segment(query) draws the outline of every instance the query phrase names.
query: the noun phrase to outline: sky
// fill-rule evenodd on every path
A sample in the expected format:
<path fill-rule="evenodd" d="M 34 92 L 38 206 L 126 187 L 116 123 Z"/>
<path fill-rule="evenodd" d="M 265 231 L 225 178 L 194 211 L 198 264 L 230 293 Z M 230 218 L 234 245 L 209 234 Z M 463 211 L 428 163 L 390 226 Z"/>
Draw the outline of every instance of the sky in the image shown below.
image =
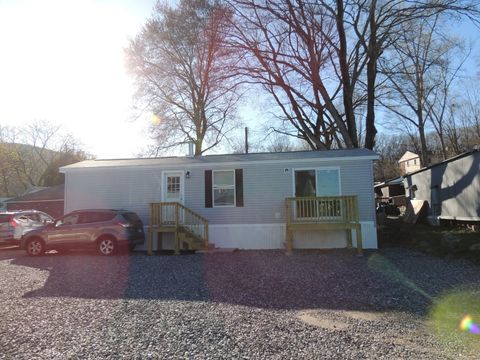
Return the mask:
<path fill-rule="evenodd" d="M 123 52 L 128 43 L 128 39 L 134 37 L 151 13 L 156 0 L 0 0 L 0 126 L 19 126 L 41 118 L 53 123 L 61 124 L 64 131 L 73 134 L 80 142 L 85 150 L 99 158 L 133 157 L 147 145 L 146 122 L 132 119 L 131 111 L 133 88 L 132 80 L 125 69 Z"/>
<path fill-rule="evenodd" d="M 156 0 L 0 0 L 0 126 L 21 126 L 30 122 L 43 119 L 55 124 L 62 124 L 63 131 L 70 133 L 78 139 L 84 150 L 98 158 L 124 158 L 137 156 L 150 142 L 148 134 L 149 115 L 135 121 L 131 109 L 134 89 L 132 79 L 126 72 L 124 50 L 151 14 Z M 254 124 L 269 114 L 260 110 L 258 104 L 246 104 L 240 111 L 243 122 Z M 477 39 L 480 31 L 469 24 L 453 29 L 464 36 Z M 469 72 L 477 72 L 479 53 L 477 43 L 469 65 Z M 264 137 L 264 132 L 252 126 L 251 133 L 260 139 Z M 377 126 L 382 129 L 380 121 Z"/>

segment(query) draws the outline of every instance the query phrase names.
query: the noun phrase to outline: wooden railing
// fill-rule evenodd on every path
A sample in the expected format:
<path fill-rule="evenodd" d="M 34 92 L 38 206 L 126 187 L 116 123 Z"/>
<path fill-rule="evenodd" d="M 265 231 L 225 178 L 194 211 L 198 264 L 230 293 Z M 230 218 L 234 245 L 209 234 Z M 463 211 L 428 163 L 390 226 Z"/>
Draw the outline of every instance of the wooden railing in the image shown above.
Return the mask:
<path fill-rule="evenodd" d="M 172 226 L 178 229 L 180 226 L 192 235 L 208 243 L 208 221 L 200 215 L 181 204 L 176 202 L 164 202 L 160 203 L 150 203 L 150 226 L 153 227 Z"/>
<path fill-rule="evenodd" d="M 357 196 L 330 196 L 326 197 L 294 197 L 286 198 L 286 218 L 287 222 L 286 231 L 286 249 L 289 254 L 293 249 L 293 232 L 305 230 L 346 230 L 348 248 L 352 248 L 352 231 L 356 232 L 356 245 L 358 253 L 362 254 L 362 242 L 361 225 L 359 220 L 359 216 Z"/>
<path fill-rule="evenodd" d="M 349 222 L 359 222 L 357 196 L 330 196 L 328 197 L 294 197 L 286 198 L 286 210 L 287 224 L 294 223 L 317 223 L 326 222 L 324 223 L 338 222 L 342 223 Z"/>

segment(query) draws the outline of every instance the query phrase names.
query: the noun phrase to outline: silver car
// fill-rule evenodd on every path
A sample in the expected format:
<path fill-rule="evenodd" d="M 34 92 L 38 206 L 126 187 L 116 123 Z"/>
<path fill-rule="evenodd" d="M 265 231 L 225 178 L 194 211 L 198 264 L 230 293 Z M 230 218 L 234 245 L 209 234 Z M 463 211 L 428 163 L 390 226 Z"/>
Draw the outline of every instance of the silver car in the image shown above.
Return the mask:
<path fill-rule="evenodd" d="M 17 211 L 12 211 L 0 212 L 0 243 L 20 243 L 20 239 L 28 232 L 53 222 L 54 220 L 51 216 L 43 212 L 35 210 L 21 210 Z"/>
<path fill-rule="evenodd" d="M 142 221 L 135 212 L 124 210 L 98 209 L 74 211 L 56 220 L 52 223 L 27 233 L 22 239 L 20 245 L 30 256 L 38 256 L 49 250 L 56 250 L 60 252 L 72 249 L 97 249 L 101 255 L 112 255 L 120 248 L 128 248 L 132 251 L 136 244 L 143 244 L 145 237 Z"/>

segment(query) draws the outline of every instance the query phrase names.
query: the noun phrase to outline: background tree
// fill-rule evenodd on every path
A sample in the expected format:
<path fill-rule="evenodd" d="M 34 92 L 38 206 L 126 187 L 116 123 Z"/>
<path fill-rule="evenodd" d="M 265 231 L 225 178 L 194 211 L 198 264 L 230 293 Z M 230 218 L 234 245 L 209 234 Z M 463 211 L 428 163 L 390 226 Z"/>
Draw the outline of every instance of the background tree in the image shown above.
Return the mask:
<path fill-rule="evenodd" d="M 291 135 L 305 139 L 313 149 L 323 149 L 333 147 L 374 147 L 376 131 L 375 112 L 379 95 L 377 90 L 384 85 L 384 78 L 379 76 L 378 68 L 379 62 L 396 42 L 404 24 L 417 19 L 424 19 L 441 14 L 469 18 L 477 22 L 478 6 L 474 0 L 362 0 L 358 1 L 326 0 L 305 1 L 301 0 L 260 1 L 252 0 L 229 0 L 236 13 L 236 31 L 232 43 L 248 54 L 240 67 L 241 73 L 268 92 L 276 102 L 283 121 L 291 124 Z M 358 116 L 359 109 L 365 109 L 366 115 Z M 360 129 L 364 129 L 365 135 L 360 135 Z"/>
<path fill-rule="evenodd" d="M 61 127 L 44 120 L 37 120 L 23 127 L 11 128 L 0 128 L 0 192 L 5 196 L 18 195 L 35 186 L 51 186 L 63 183 L 63 175 L 58 172 L 59 167 L 83 160 L 89 157 L 81 148 L 73 136 L 62 131 Z"/>
<path fill-rule="evenodd" d="M 388 57 L 382 62 L 382 72 L 387 76 L 389 86 L 382 104 L 393 114 L 395 119 L 403 125 L 400 129 L 407 132 L 416 134 L 420 141 L 420 157 L 423 165 L 428 165 L 430 161 L 426 135 L 429 128 L 436 130 L 443 157 L 447 159 L 445 125 L 448 115 L 452 83 L 456 80 L 460 69 L 468 56 L 468 53 L 462 52 L 462 45 L 459 40 L 445 35 L 441 32 L 440 15 L 424 18 L 402 23 L 402 31 L 397 34 L 398 38 L 394 43 Z M 457 61 L 453 60 L 457 54 L 463 54 Z"/>
<path fill-rule="evenodd" d="M 374 177 L 375 181 L 384 181 L 396 177 L 400 175 L 400 169 L 398 163 L 398 161 L 405 152 L 408 151 L 416 152 L 415 144 L 409 136 L 404 134 L 396 135 L 390 135 L 380 134 L 377 139 L 375 148 L 373 149 L 379 154 L 380 159 L 374 163 Z"/>
<path fill-rule="evenodd" d="M 207 0 L 181 0 L 176 8 L 159 1 L 152 17 L 126 50 L 128 65 L 135 78 L 137 87 L 136 100 L 140 110 L 153 113 L 155 120 L 152 130 L 157 143 L 156 150 L 164 151 L 191 142 L 195 144 L 195 155 L 199 155 L 215 147 L 235 126 L 235 112 L 240 96 L 237 82 L 233 80 L 232 62 L 236 60 L 232 51 L 223 46 L 223 39 L 228 33 L 228 21 L 231 15 L 227 9 L 215 2 Z"/>
<path fill-rule="evenodd" d="M 354 147 L 357 143 L 356 130 L 350 129 L 344 119 L 344 110 L 335 106 L 342 88 L 340 83 L 329 80 L 335 77 L 335 68 L 331 63 L 337 59 L 335 47 L 340 42 L 334 19 L 327 14 L 326 9 L 317 3 L 308 3 L 288 0 L 278 1 L 269 0 L 262 2 L 251 0 L 237 0 L 232 2 L 236 17 L 235 31 L 229 39 L 233 47 L 244 52 L 245 56 L 237 66 L 240 74 L 269 93 L 279 109 L 279 120 L 290 125 L 290 131 L 279 131 L 306 141 L 312 149 L 328 149 L 333 146 L 342 147 Z"/>

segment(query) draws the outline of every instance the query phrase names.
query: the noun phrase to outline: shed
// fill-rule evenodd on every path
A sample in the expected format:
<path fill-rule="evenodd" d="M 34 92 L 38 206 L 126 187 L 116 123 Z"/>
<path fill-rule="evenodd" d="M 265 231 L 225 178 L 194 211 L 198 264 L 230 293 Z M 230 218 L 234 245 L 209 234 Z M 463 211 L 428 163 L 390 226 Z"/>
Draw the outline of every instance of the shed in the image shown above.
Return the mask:
<path fill-rule="evenodd" d="M 404 175 L 404 185 L 406 190 L 406 194 L 412 199 L 425 200 L 429 203 L 428 213 L 428 217 L 431 223 L 437 223 L 441 220 L 454 220 L 470 222 L 475 222 L 480 221 L 480 152 L 477 150 L 472 150 L 430 166 L 411 173 Z"/>
<path fill-rule="evenodd" d="M 313 223 L 325 220 L 337 221 L 356 211 L 364 248 L 377 248 L 373 182 L 373 161 L 379 158 L 373 151 L 365 149 L 284 152 L 280 153 L 262 153 L 130 159 L 88 160 L 62 167 L 60 171 L 65 174 L 65 212 L 87 208 L 122 208 L 134 211 L 139 215 L 145 224 L 155 225 L 154 217 L 165 219 L 168 214 L 162 213 L 168 204 L 179 203 L 182 209 L 188 209 L 184 216 L 194 213 L 208 226 L 208 241 L 218 247 L 249 249 L 282 249 L 289 242 L 287 224 L 291 224 L 293 219 L 308 222 L 305 228 L 294 232 L 292 240 L 294 248 L 325 248 L 344 247 L 349 241 L 349 232 L 334 226 L 322 231 L 313 230 Z M 354 233 L 353 244 L 357 241 Z"/>
<path fill-rule="evenodd" d="M 46 188 L 34 192 L 30 192 L 21 196 L 20 196 L 6 200 L 7 210 L 30 210 L 32 209 L 45 212 L 55 218 L 59 217 L 63 215 L 64 207 L 64 196 L 65 188 L 64 184 L 59 185 Z"/>

